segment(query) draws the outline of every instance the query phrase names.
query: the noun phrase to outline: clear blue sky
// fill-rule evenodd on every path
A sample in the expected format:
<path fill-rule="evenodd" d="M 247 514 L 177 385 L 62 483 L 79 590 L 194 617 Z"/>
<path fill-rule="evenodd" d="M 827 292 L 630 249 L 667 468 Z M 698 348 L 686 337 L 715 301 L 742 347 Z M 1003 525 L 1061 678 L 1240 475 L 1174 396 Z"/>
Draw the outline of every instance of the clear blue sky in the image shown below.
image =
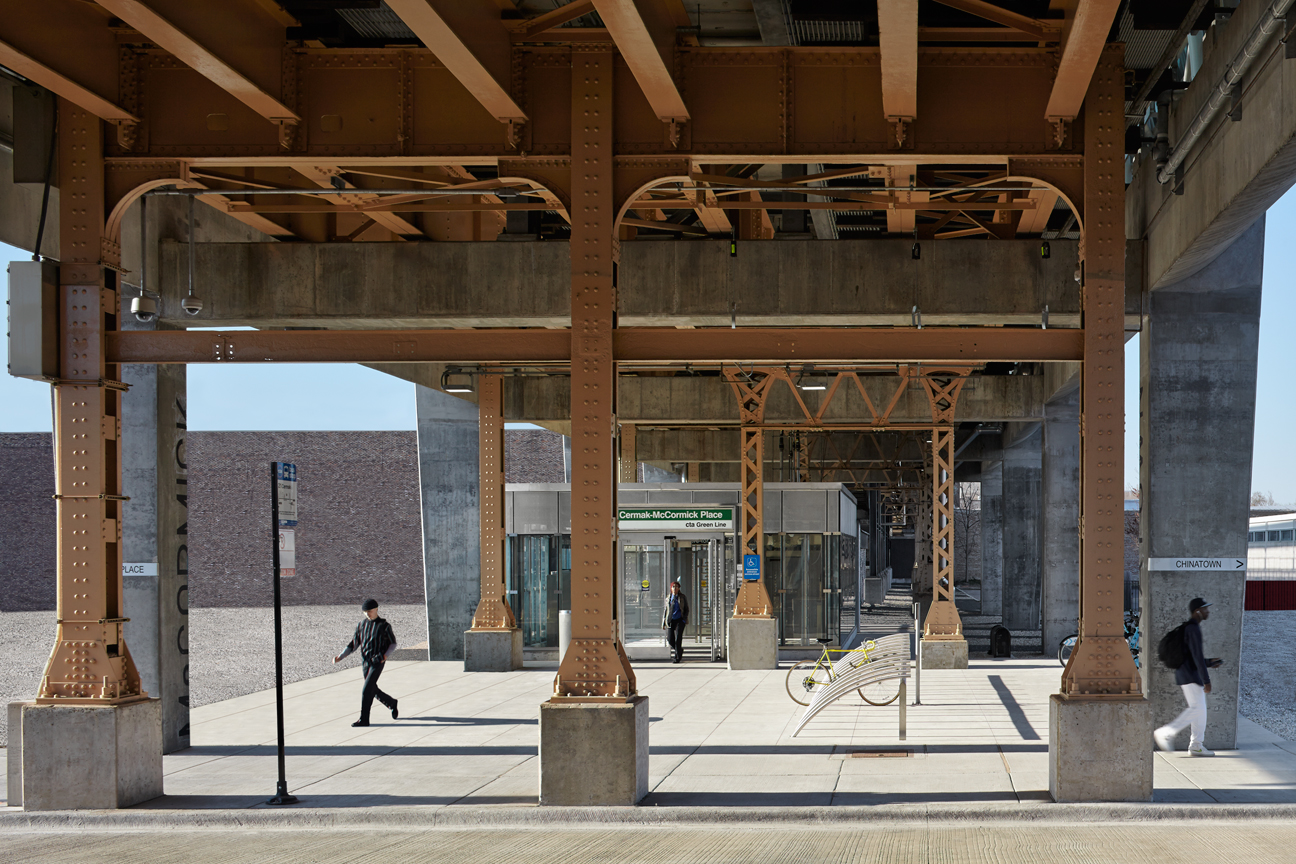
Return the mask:
<path fill-rule="evenodd" d="M 203 430 L 414 430 L 414 385 L 351 363 L 322 365 L 290 364 L 274 366 L 191 365 L 188 374 L 190 429 Z M 1296 245 L 1286 239 L 1296 235 L 1296 194 L 1293 190 L 1270 209 L 1267 227 L 1252 490 L 1270 493 L 1279 502 L 1296 503 L 1296 462 L 1290 442 L 1292 429 L 1296 427 L 1296 405 L 1284 395 L 1289 385 L 1284 379 L 1296 365 L 1296 338 L 1291 337 L 1296 318 Z M 0 374 L 0 432 L 51 431 L 49 386 Z M 1138 484 L 1138 337 L 1126 344 L 1126 483 L 1134 487 Z M 28 254 L 0 244 L 0 260 L 29 259 Z"/>

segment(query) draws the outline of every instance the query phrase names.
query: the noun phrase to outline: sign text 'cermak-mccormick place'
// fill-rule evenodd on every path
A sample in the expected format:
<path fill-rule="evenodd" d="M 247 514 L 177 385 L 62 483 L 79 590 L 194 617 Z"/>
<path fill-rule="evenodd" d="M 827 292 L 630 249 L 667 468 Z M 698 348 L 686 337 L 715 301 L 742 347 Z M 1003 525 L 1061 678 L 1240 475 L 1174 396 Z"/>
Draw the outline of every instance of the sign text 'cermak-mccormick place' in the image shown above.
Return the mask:
<path fill-rule="evenodd" d="M 618 508 L 619 531 L 734 531 L 734 508 L 728 507 L 703 508 L 692 507 L 688 508 Z"/>

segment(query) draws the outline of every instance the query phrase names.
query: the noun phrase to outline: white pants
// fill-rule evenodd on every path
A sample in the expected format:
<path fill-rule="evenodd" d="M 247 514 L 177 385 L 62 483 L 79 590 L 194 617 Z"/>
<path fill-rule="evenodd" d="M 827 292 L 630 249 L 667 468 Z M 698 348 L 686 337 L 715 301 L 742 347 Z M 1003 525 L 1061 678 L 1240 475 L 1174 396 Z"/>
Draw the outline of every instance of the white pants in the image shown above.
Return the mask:
<path fill-rule="evenodd" d="M 1206 694 L 1203 686 L 1196 684 L 1186 684 L 1181 686 L 1188 706 L 1173 721 L 1163 728 L 1175 735 L 1186 727 L 1191 726 L 1190 750 L 1204 746 L 1204 734 L 1207 718 Z"/>

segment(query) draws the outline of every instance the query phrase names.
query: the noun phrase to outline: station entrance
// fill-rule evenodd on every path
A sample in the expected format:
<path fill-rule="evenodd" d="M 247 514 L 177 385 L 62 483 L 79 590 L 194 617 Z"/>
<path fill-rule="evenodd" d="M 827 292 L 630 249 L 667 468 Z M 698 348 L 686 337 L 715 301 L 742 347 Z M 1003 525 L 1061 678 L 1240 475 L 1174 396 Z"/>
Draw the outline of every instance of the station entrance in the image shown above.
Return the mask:
<path fill-rule="evenodd" d="M 639 531 L 625 531 L 619 536 L 622 594 L 622 638 L 628 652 L 640 657 L 667 657 L 667 645 L 661 625 L 665 599 L 671 583 L 677 580 L 690 605 L 690 618 L 685 632 L 686 648 L 703 649 L 714 662 L 724 655 L 724 623 L 731 612 L 735 593 L 732 586 L 734 537 L 732 529 L 728 533 L 692 532 L 675 536 Z M 732 514 L 732 508 L 722 508 L 726 514 Z"/>

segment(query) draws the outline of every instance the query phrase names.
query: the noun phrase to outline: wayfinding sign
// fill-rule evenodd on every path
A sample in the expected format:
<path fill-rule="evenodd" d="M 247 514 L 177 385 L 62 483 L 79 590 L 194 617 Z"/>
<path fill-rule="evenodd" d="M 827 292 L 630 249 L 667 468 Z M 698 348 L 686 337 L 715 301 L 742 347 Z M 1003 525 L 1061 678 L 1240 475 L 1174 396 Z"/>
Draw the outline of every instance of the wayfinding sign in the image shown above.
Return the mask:
<path fill-rule="evenodd" d="M 618 508 L 618 526 L 620 532 L 633 531 L 734 531 L 734 507 L 668 507 L 663 508 Z"/>
<path fill-rule="evenodd" d="M 295 527 L 297 523 L 297 470 L 295 464 L 282 462 L 275 462 L 276 490 L 278 527 Z"/>
<path fill-rule="evenodd" d="M 1239 557 L 1221 558 L 1201 558 L 1186 557 L 1182 558 L 1149 558 L 1149 569 L 1156 571 L 1166 571 L 1189 570 L 1193 571 L 1214 570 L 1229 572 L 1245 572 L 1247 568 L 1247 559 Z"/>
<path fill-rule="evenodd" d="M 743 578 L 746 580 L 760 580 L 760 570 L 761 556 L 754 554 L 744 554 L 743 559 Z"/>
<path fill-rule="evenodd" d="M 279 557 L 279 573 L 281 578 L 290 578 L 295 577 L 295 530 L 291 528 L 279 528 L 278 533 Z"/>

